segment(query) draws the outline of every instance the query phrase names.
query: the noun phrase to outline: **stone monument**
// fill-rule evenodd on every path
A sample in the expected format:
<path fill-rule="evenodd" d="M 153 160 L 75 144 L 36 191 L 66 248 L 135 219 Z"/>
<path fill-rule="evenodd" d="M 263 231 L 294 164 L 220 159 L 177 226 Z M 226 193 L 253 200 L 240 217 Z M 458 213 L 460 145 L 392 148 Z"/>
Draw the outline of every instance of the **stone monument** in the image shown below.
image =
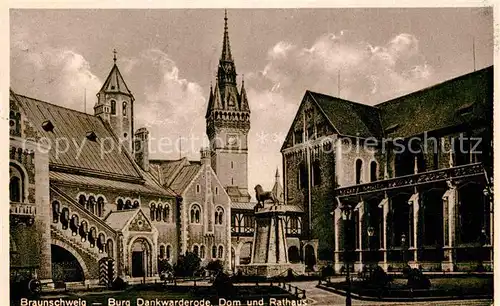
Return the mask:
<path fill-rule="evenodd" d="M 271 277 L 280 275 L 285 277 L 289 269 L 293 270 L 295 274 L 303 274 L 306 266 L 302 263 L 293 264 L 288 261 L 287 244 L 285 232 L 285 227 L 284 218 L 286 211 L 284 205 L 280 205 L 273 196 L 268 196 L 268 192 L 264 193 L 266 196 L 262 196 L 261 188 L 258 184 L 255 189 L 258 202 L 255 208 L 255 227 L 250 264 L 238 266 L 244 275 L 255 275 Z M 274 203 L 265 204 L 266 199 L 270 200 Z"/>

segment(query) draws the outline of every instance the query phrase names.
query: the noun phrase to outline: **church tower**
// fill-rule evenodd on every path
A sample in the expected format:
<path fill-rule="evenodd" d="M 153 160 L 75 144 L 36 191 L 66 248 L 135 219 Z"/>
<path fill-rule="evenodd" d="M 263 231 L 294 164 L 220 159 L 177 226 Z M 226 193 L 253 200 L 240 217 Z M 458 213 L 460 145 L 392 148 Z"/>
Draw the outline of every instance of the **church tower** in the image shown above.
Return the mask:
<path fill-rule="evenodd" d="M 224 30 L 222 52 L 219 63 L 215 88 L 210 88 L 209 101 L 206 116 L 206 132 L 210 141 L 211 159 L 211 164 L 219 179 L 228 192 L 234 202 L 247 202 L 251 199 L 248 190 L 248 134 L 250 127 L 250 111 L 244 86 L 244 81 L 242 81 L 241 90 L 238 90 L 236 82 L 236 68 L 231 52 L 228 31 L 226 10 L 224 21 Z"/>
<path fill-rule="evenodd" d="M 114 64 L 107 78 L 99 92 L 97 94 L 97 102 L 94 108 L 94 115 L 100 117 L 105 121 L 109 123 L 112 129 L 123 145 L 126 148 L 132 153 L 133 135 L 134 128 L 133 115 L 133 107 L 134 97 L 128 88 L 120 72 L 116 63 L 116 50 L 113 50 L 114 55 L 113 58 Z"/>

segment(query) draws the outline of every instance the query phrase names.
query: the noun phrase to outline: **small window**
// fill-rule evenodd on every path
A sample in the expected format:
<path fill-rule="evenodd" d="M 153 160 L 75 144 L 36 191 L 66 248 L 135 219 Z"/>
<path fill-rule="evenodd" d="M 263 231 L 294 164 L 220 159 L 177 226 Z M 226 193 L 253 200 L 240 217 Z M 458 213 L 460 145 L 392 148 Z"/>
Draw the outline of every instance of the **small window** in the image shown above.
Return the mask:
<path fill-rule="evenodd" d="M 200 186 L 198 183 L 196 186 L 196 192 L 199 193 L 200 193 Z"/>
<path fill-rule="evenodd" d="M 231 162 L 231 169 L 235 168 L 234 167 L 234 164 L 232 160 Z"/>
<path fill-rule="evenodd" d="M 116 115 L 116 101 L 112 100 L 111 101 L 111 113 L 112 115 Z"/>
<path fill-rule="evenodd" d="M 127 115 L 127 102 L 124 101 L 122 105 L 123 105 L 122 112 L 123 116 L 126 117 Z"/>
<path fill-rule="evenodd" d="M 303 130 L 298 130 L 294 132 L 294 144 L 297 144 L 302 143 L 303 137 Z"/>
<path fill-rule="evenodd" d="M 199 257 L 202 259 L 206 258 L 205 257 L 205 246 L 201 245 L 203 246 L 200 246 L 200 253 Z"/>
<path fill-rule="evenodd" d="M 160 252 L 159 256 L 161 259 L 165 258 L 165 246 L 161 245 L 160 248 Z"/>
<path fill-rule="evenodd" d="M 102 217 L 104 212 L 104 198 L 102 197 L 98 197 L 97 202 L 97 215 L 100 217 Z"/>
<path fill-rule="evenodd" d="M 356 184 L 360 184 L 362 180 L 362 168 L 363 164 L 362 160 L 358 159 L 356 161 L 356 166 L 355 164 L 356 170 L 355 169 L 356 175 Z"/>
<path fill-rule="evenodd" d="M 163 210 L 163 221 L 169 223 L 170 221 L 170 206 L 167 204 L 166 204 Z"/>
<path fill-rule="evenodd" d="M 199 255 L 199 247 L 196 245 L 194 245 L 193 248 L 193 253 L 197 255 L 198 257 Z"/>
<path fill-rule="evenodd" d="M 191 208 L 190 215 L 190 219 L 191 223 L 195 224 L 199 224 L 200 222 L 201 209 L 200 208 L 198 205 L 193 205 Z"/>
<path fill-rule="evenodd" d="M 156 204 L 155 203 L 151 203 L 150 206 L 150 218 L 151 220 L 155 220 L 155 219 Z"/>
<path fill-rule="evenodd" d="M 217 250 L 216 246 L 213 246 L 212 249 L 212 258 L 217 258 Z"/>
<path fill-rule="evenodd" d="M 224 252 L 223 246 L 219 246 L 218 251 L 218 258 L 222 259 L 223 257 L 223 250 Z"/>
<path fill-rule="evenodd" d="M 117 202 L 117 210 L 119 211 L 124 209 L 124 203 L 122 199 L 118 199 Z"/>
<path fill-rule="evenodd" d="M 171 255 L 171 247 L 169 244 L 166 248 L 166 258 L 169 259 L 170 259 Z"/>
<path fill-rule="evenodd" d="M 224 212 L 223 208 L 219 206 L 219 207 L 216 208 L 215 215 L 215 224 L 217 225 L 221 225 L 223 224 L 223 220 Z"/>
<path fill-rule="evenodd" d="M 370 164 L 370 178 L 371 182 L 372 182 L 376 181 L 378 176 L 377 173 L 377 163 L 374 161 L 373 160 Z"/>
<path fill-rule="evenodd" d="M 218 187 L 215 187 L 215 194 L 218 195 Z"/>

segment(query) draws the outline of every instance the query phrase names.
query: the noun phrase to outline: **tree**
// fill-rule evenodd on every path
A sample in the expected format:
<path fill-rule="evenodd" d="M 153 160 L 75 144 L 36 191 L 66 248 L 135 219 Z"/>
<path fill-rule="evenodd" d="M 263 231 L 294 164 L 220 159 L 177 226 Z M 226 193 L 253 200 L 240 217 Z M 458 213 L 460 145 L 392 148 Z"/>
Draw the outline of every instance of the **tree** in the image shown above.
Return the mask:
<path fill-rule="evenodd" d="M 216 274 L 223 271 L 223 265 L 221 261 L 217 259 L 209 262 L 206 267 L 206 270 L 213 272 L 215 274 Z"/>
<path fill-rule="evenodd" d="M 177 276 L 193 276 L 195 272 L 199 270 L 201 261 L 197 254 L 187 251 L 183 256 L 179 256 L 178 261 L 174 267 L 174 271 Z"/>

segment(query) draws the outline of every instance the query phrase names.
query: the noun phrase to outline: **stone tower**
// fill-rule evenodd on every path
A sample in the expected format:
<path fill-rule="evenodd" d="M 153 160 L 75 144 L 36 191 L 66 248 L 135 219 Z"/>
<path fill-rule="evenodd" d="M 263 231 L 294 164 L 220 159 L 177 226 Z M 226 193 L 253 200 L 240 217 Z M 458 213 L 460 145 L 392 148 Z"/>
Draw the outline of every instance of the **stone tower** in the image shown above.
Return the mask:
<path fill-rule="evenodd" d="M 108 122 L 118 138 L 119 138 L 125 148 L 132 152 L 133 136 L 134 127 L 133 108 L 134 97 L 128 88 L 120 72 L 116 63 L 116 50 L 113 58 L 114 64 L 107 78 L 99 92 L 97 94 L 97 102 L 94 108 L 94 115 L 101 117 L 104 121 Z"/>
<path fill-rule="evenodd" d="M 226 11 L 224 30 L 222 52 L 219 63 L 215 88 L 210 88 L 209 101 L 206 116 L 206 131 L 210 142 L 211 164 L 222 184 L 226 189 L 234 202 L 247 202 L 251 199 L 248 190 L 248 134 L 250 127 L 250 111 L 243 80 L 239 91 L 236 82 L 236 68 L 231 52 L 228 31 Z"/>

